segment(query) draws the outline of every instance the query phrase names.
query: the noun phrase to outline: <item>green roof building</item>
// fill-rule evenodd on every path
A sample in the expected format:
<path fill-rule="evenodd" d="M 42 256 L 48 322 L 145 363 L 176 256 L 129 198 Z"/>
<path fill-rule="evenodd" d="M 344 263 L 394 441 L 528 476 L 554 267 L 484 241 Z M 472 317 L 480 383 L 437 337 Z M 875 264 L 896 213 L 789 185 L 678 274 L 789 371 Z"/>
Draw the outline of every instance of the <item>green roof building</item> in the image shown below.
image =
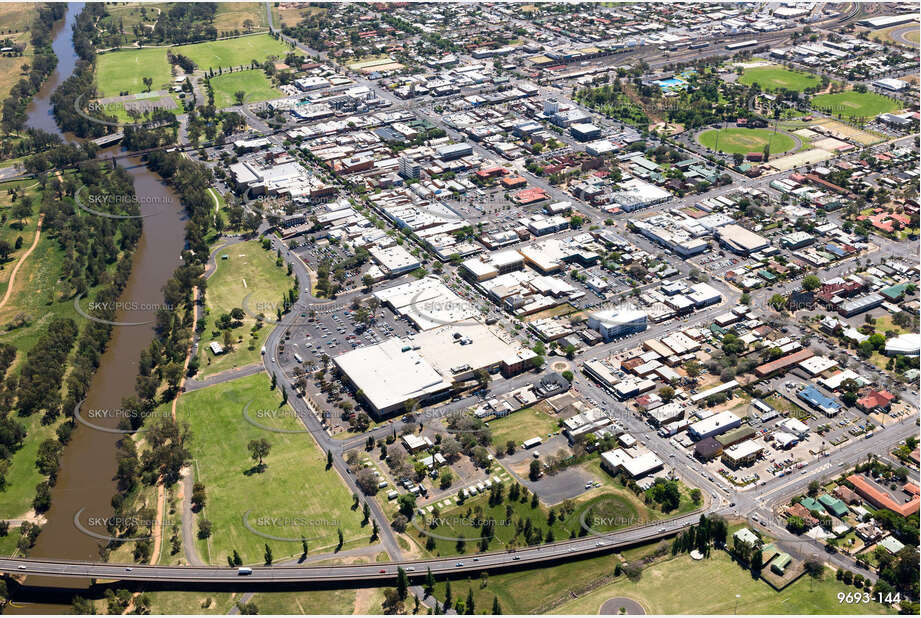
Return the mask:
<path fill-rule="evenodd" d="M 881 290 L 879 293 L 883 295 L 887 300 L 894 301 L 899 301 L 904 295 L 907 289 L 910 284 L 906 282 L 888 287 Z"/>
<path fill-rule="evenodd" d="M 772 562 L 770 567 L 772 571 L 781 576 L 783 576 L 786 568 L 791 564 L 792 560 L 790 555 L 786 553 L 780 553 Z"/>
<path fill-rule="evenodd" d="M 813 498 L 809 497 L 805 497 L 800 500 L 800 504 L 801 504 L 807 509 L 814 514 L 824 515 L 825 511 L 821 504 Z"/>
<path fill-rule="evenodd" d="M 818 498 L 818 502 L 830 513 L 839 518 L 843 517 L 848 513 L 848 509 L 843 501 L 827 494 L 824 494 Z"/>

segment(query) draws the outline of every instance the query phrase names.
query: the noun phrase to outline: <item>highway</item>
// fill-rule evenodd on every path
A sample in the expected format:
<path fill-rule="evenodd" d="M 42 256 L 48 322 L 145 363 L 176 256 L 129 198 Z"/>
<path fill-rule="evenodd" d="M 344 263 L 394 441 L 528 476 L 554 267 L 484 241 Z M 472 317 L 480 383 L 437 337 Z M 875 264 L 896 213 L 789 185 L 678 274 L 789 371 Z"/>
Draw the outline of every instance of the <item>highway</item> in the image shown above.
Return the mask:
<path fill-rule="evenodd" d="M 696 522 L 702 511 L 698 510 L 673 519 L 621 530 L 607 534 L 588 535 L 582 538 L 522 549 L 512 552 L 493 552 L 468 556 L 357 565 L 289 566 L 253 567 L 250 575 L 239 575 L 237 570 L 225 567 L 193 567 L 132 565 L 92 562 L 59 561 L 40 559 L 20 559 L 0 558 L 0 572 L 12 574 L 32 574 L 55 577 L 86 578 L 140 581 L 216 583 L 391 581 L 396 577 L 398 567 L 403 567 L 411 577 L 422 577 L 429 568 L 435 575 L 473 573 L 486 569 L 531 566 L 552 561 L 609 552 L 621 547 L 667 537 Z"/>

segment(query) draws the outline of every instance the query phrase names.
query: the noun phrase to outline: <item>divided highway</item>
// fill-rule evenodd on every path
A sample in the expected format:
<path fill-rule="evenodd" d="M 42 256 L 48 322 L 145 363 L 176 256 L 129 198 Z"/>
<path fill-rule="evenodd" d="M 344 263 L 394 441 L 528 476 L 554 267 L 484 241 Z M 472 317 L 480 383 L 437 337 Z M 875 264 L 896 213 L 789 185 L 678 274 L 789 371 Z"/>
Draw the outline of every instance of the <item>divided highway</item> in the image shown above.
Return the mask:
<path fill-rule="evenodd" d="M 11 574 L 26 574 L 74 578 L 81 577 L 100 579 L 186 583 L 229 583 L 385 581 L 394 580 L 398 567 L 404 568 L 409 576 L 419 577 L 431 569 L 432 573 L 438 575 L 476 572 L 481 570 L 537 564 L 577 556 L 585 556 L 614 550 L 621 547 L 667 537 L 696 522 L 704 511 L 701 509 L 672 519 L 604 534 L 590 535 L 581 538 L 509 552 L 495 552 L 468 556 L 357 565 L 319 566 L 275 566 L 253 567 L 250 574 L 242 575 L 235 569 L 224 567 L 159 566 L 113 564 L 109 563 L 0 558 L 0 572 Z"/>

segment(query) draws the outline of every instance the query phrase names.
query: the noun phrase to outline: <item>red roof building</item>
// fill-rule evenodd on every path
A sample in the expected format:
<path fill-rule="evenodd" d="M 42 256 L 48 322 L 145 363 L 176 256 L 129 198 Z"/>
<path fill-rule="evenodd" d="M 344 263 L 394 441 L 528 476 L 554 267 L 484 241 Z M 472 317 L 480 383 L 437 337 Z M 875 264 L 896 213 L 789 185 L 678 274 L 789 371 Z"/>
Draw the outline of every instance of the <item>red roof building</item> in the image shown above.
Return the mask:
<path fill-rule="evenodd" d="M 891 404 L 895 398 L 892 394 L 885 390 L 879 391 L 872 390 L 865 395 L 857 400 L 857 405 L 863 410 L 868 412 L 875 409 L 888 410 Z"/>
<path fill-rule="evenodd" d="M 921 500 L 917 494 L 908 503 L 897 503 L 889 494 L 875 486 L 870 480 L 860 475 L 853 474 L 846 478 L 853 485 L 859 495 L 878 508 L 885 508 L 894 512 L 904 517 L 906 517 L 918 511 Z"/>
<path fill-rule="evenodd" d="M 755 368 L 755 372 L 758 377 L 765 377 L 779 371 L 785 371 L 795 365 L 813 356 L 812 350 L 807 349 L 803 349 L 759 366 Z"/>

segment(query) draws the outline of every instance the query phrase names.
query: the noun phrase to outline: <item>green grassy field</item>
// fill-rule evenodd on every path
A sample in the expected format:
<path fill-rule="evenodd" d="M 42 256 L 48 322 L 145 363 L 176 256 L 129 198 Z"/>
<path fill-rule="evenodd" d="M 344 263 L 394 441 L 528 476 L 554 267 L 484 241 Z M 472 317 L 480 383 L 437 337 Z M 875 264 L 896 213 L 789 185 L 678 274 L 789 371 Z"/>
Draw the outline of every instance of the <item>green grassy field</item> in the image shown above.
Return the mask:
<path fill-rule="evenodd" d="M 817 96 L 812 99 L 812 104 L 814 108 L 824 111 L 829 110 L 833 116 L 856 118 L 870 118 L 882 113 L 895 111 L 903 106 L 897 101 L 885 96 L 870 92 L 861 93 L 853 91 L 839 93 L 825 94 Z"/>
<path fill-rule="evenodd" d="M 537 405 L 514 412 L 508 415 L 489 422 L 493 443 L 498 449 L 504 449 L 508 440 L 514 441 L 516 448 L 520 448 L 521 443 L 531 438 L 536 437 L 546 438 L 548 433 L 552 433 L 558 430 L 558 420 L 543 410 L 541 405 Z"/>
<path fill-rule="evenodd" d="M 779 593 L 761 579 L 753 579 L 747 570 L 740 568 L 725 552 L 714 550 L 709 559 L 695 561 L 685 555 L 649 566 L 643 572 L 639 581 L 634 582 L 624 578 L 601 587 L 585 595 L 554 608 L 552 614 L 597 614 L 602 604 L 609 598 L 626 597 L 639 601 L 648 614 L 728 614 L 736 612 L 751 614 L 878 614 L 896 613 L 879 603 L 839 604 L 836 597 L 837 592 L 858 591 L 836 580 L 832 571 L 826 570 L 822 580 L 814 580 L 806 574 Z"/>
<path fill-rule="evenodd" d="M 472 591 L 478 612 L 491 611 L 494 597 L 498 599 L 503 614 L 528 614 L 544 607 L 553 600 L 568 597 L 571 589 L 580 587 L 612 573 L 615 565 L 620 562 L 614 554 L 608 554 L 600 557 L 563 563 L 550 568 L 541 568 L 490 574 L 484 588 L 477 580 L 452 580 L 452 596 L 456 599 L 466 599 L 468 588 Z M 445 597 L 445 586 L 443 578 L 436 578 L 435 596 L 441 604 Z"/>
<path fill-rule="evenodd" d="M 430 536 L 434 539 L 435 547 L 430 553 L 440 556 L 478 553 L 480 540 L 484 535 L 482 528 L 476 525 L 478 521 L 492 520 L 496 521 L 487 552 L 528 545 L 525 534 L 517 529 L 517 522 L 530 520 L 534 529 L 539 529 L 545 542 L 551 530 L 555 541 L 568 539 L 579 535 L 584 520 L 590 531 L 605 532 L 634 525 L 641 517 L 639 510 L 646 510 L 623 491 L 605 493 L 576 504 L 572 512 L 564 513 L 561 508 L 553 508 L 554 522 L 549 524 L 549 510 L 540 504 L 532 508 L 530 498 L 525 502 L 508 500 L 508 486 L 502 503 L 490 507 L 487 493 L 467 500 L 461 505 L 441 511 L 437 519 L 431 514 L 416 516 L 407 528 L 407 533 L 421 546 L 425 546 Z M 465 539 L 462 549 L 457 539 Z"/>
<path fill-rule="evenodd" d="M 235 593 L 225 592 L 209 592 L 174 590 L 154 590 L 145 593 L 151 598 L 151 613 L 168 615 L 183 614 L 199 614 L 216 615 L 227 614 L 234 606 L 234 598 L 240 596 Z M 103 613 L 104 602 L 98 601 L 98 613 Z"/>
<path fill-rule="evenodd" d="M 793 149 L 795 145 L 794 139 L 788 135 L 768 129 L 725 128 L 708 130 L 697 136 L 700 144 L 712 150 L 730 154 L 746 154 L 752 152 L 761 153 L 765 145 L 771 144 L 771 154 L 776 155 Z"/>
<path fill-rule="evenodd" d="M 177 420 L 188 423 L 192 434 L 190 445 L 199 481 L 205 483 L 208 500 L 203 516 L 213 523 L 213 537 L 207 541 L 197 541 L 202 558 L 214 564 L 226 564 L 226 556 L 236 548 L 246 563 L 262 563 L 265 543 L 272 547 L 276 562 L 287 556 L 301 555 L 301 536 L 308 540 L 311 553 L 332 552 L 338 541 L 337 528 L 342 530 L 346 548 L 368 544 L 371 525 L 361 526 L 362 510 L 352 511 L 352 495 L 335 470 L 325 470 L 326 456 L 317 447 L 309 433 L 279 433 L 260 428 L 246 421 L 243 412 L 248 403 L 247 416 L 262 425 L 288 430 L 299 430 L 304 428 L 288 406 L 281 407 L 278 391 L 271 391 L 268 377 L 261 373 L 185 394 L 178 401 Z M 264 438 L 270 442 L 272 448 L 262 471 L 257 471 L 246 447 L 250 441 Z M 266 539 L 257 532 L 284 538 L 292 541 Z M 248 510 L 248 529 L 243 519 Z"/>
<path fill-rule="evenodd" d="M 262 344 L 271 329 L 271 325 L 264 323 L 255 333 L 251 329 L 258 323 L 254 316 L 262 313 L 275 320 L 275 311 L 294 281 L 289 277 L 285 266 L 277 267 L 275 254 L 263 249 L 258 239 L 232 245 L 219 252 L 217 259 L 217 269 L 207 282 L 205 328 L 202 334 L 199 352 L 201 375 L 209 375 L 258 361 Z M 236 307 L 244 310 L 242 325 L 231 330 L 234 341 L 234 348 L 218 356 L 213 355 L 207 344 L 214 340 L 223 346 L 223 335 L 215 324 L 222 314 L 231 312 Z"/>
<path fill-rule="evenodd" d="M 792 71 L 781 66 L 767 66 L 747 68 L 739 79 L 740 83 L 747 85 L 758 83 L 765 91 L 777 90 L 782 88 L 793 91 L 801 91 L 810 87 L 817 86 L 821 80 L 813 75 L 797 71 Z"/>
<path fill-rule="evenodd" d="M 7 486 L 0 501 L 0 518 L 19 518 L 31 510 L 36 493 L 36 485 L 47 478 L 36 467 L 35 463 L 39 447 L 44 440 L 55 438 L 55 433 L 60 421 L 50 425 L 41 425 L 41 415 L 37 414 L 27 418 L 15 417 L 26 430 L 26 438 L 23 442 L 23 446 L 12 455 L 6 476 Z"/>
<path fill-rule="evenodd" d="M 248 70 L 215 76 L 210 81 L 214 92 L 215 108 L 224 108 L 239 104 L 235 96 L 236 92 L 240 91 L 244 93 L 244 102 L 248 104 L 279 98 L 284 96 L 282 92 L 274 88 L 262 70 Z"/>
<path fill-rule="evenodd" d="M 352 614 L 355 607 L 357 593 L 355 589 L 348 588 L 339 590 L 318 590 L 271 593 L 257 593 L 251 601 L 258 607 L 260 614 L 302 615 L 317 614 L 347 615 Z"/>
<path fill-rule="evenodd" d="M 145 92 L 143 77 L 153 78 L 152 90 L 168 89 L 171 81 L 171 70 L 167 60 L 166 48 L 142 48 L 116 51 L 100 54 L 97 59 L 96 76 L 97 92 L 99 97 L 118 96 L 121 92 L 138 93 Z"/>
<path fill-rule="evenodd" d="M 276 56 L 283 59 L 290 50 L 289 46 L 275 39 L 268 34 L 264 34 L 217 41 L 212 41 L 175 47 L 172 50 L 189 58 L 202 70 L 216 69 L 220 67 L 237 67 L 243 65 L 249 65 L 254 60 L 261 62 L 265 61 L 269 56 Z"/>

